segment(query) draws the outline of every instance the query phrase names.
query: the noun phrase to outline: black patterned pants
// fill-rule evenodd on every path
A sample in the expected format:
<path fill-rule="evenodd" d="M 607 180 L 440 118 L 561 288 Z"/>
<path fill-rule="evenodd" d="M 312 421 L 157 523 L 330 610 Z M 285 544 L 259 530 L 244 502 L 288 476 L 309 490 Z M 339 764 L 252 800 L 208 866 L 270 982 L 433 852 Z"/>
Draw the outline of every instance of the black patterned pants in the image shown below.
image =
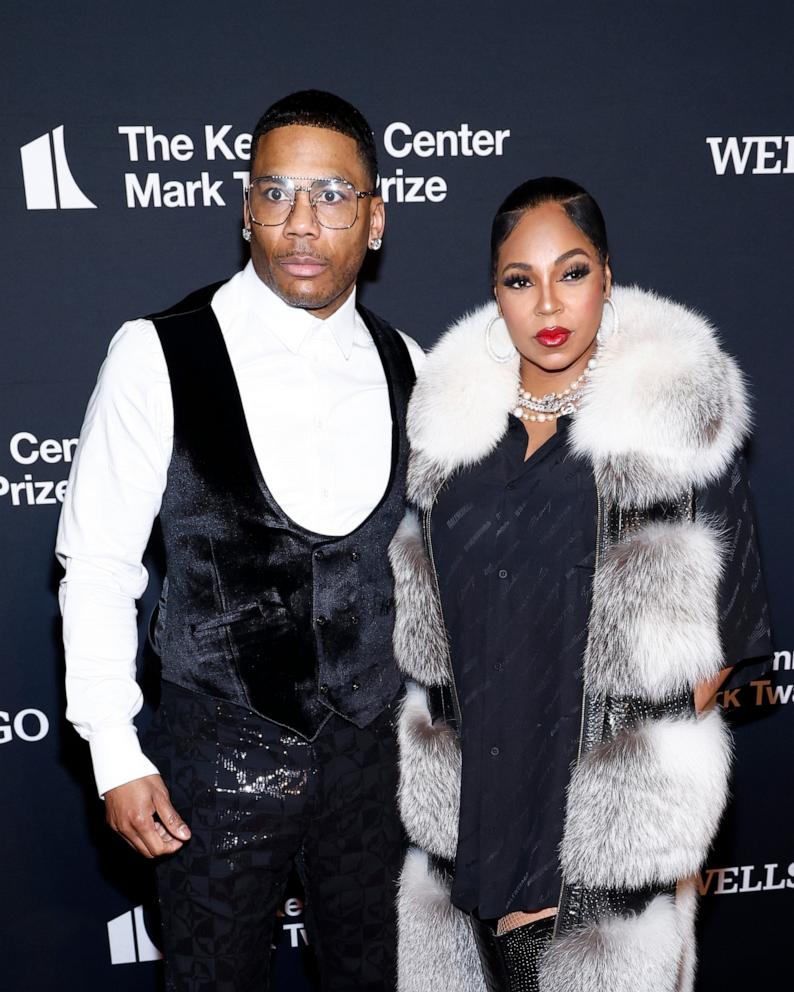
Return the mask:
<path fill-rule="evenodd" d="M 396 980 L 396 883 L 405 846 L 396 807 L 397 772 L 392 710 L 388 709 L 364 730 L 334 714 L 311 743 L 239 707 L 164 685 L 161 705 L 146 736 L 145 751 L 159 767 L 176 807 L 191 828 L 192 838 L 179 852 L 162 860 L 157 867 L 168 992 L 265 992 L 268 986 L 274 918 L 293 866 L 301 876 L 306 894 L 306 926 L 309 943 L 318 958 L 324 992 L 393 992 Z"/>

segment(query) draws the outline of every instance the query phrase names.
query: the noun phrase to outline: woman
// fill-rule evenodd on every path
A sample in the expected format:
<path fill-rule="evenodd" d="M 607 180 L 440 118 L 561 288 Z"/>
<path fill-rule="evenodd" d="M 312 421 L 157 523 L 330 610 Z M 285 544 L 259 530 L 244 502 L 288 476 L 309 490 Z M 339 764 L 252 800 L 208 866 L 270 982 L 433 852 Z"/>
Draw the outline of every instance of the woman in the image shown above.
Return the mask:
<path fill-rule="evenodd" d="M 590 194 L 565 179 L 537 179 L 523 184 L 508 197 L 493 220 L 492 245 L 493 302 L 456 323 L 430 354 L 411 401 L 409 493 L 417 512 L 408 514 L 391 547 L 397 607 L 394 650 L 410 683 L 400 722 L 402 817 L 413 845 L 402 874 L 400 900 L 400 992 L 542 989 L 546 992 L 665 992 L 691 988 L 693 977 L 694 873 L 701 869 L 725 803 L 731 750 L 727 732 L 709 702 L 733 665 L 770 653 L 766 611 L 741 450 L 750 419 L 741 375 L 703 317 L 638 288 L 613 288 L 604 218 Z"/>

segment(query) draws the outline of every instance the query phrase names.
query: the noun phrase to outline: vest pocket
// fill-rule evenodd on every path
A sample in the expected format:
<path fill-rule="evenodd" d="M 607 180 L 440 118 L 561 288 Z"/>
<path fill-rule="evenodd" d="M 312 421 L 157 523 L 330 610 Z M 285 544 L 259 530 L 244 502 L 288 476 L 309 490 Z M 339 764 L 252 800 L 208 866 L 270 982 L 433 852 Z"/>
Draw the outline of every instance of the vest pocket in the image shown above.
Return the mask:
<path fill-rule="evenodd" d="M 257 601 L 217 615 L 211 619 L 190 625 L 190 630 L 192 634 L 198 637 L 212 632 L 221 627 L 262 616 L 264 616 L 263 604 Z"/>
<path fill-rule="evenodd" d="M 262 598 L 221 613 L 207 620 L 189 625 L 190 632 L 194 637 L 199 638 L 216 632 L 221 628 L 234 628 L 255 622 L 258 628 L 264 621 L 267 626 L 273 626 L 278 629 L 289 623 L 289 614 L 280 599 L 267 599 Z"/>
<path fill-rule="evenodd" d="M 277 594 L 271 590 L 267 595 L 193 624 L 188 628 L 193 647 L 193 665 L 200 678 L 221 688 L 221 694 L 226 696 L 228 692 L 221 687 L 235 682 L 241 698 L 234 696 L 235 700 L 269 718 L 289 726 L 303 726 L 295 721 L 301 714 L 295 712 L 295 697 L 302 684 L 310 685 L 314 674 L 314 656 L 298 635 L 294 617 Z"/>

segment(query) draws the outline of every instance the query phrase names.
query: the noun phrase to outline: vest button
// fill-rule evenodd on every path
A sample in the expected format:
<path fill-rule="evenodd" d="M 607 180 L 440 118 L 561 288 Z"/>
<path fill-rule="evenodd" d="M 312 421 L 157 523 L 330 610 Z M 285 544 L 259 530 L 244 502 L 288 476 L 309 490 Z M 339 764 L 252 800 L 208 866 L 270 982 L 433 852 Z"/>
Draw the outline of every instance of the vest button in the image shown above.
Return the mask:
<path fill-rule="evenodd" d="M 321 560 L 325 557 L 325 553 L 322 549 L 318 549 L 314 551 L 314 555 L 315 559 Z"/>
<path fill-rule="evenodd" d="M 316 623 L 319 627 L 320 626 L 324 625 L 326 622 L 326 617 L 322 615 L 319 615 L 316 619 Z"/>
<path fill-rule="evenodd" d="M 356 680 L 355 679 L 352 683 L 351 687 L 354 692 L 360 688 L 360 683 Z"/>
<path fill-rule="evenodd" d="M 351 624 L 355 625 L 358 624 L 359 620 L 358 616 L 354 614 L 351 614 L 350 619 Z"/>
<path fill-rule="evenodd" d="M 351 551 L 351 555 L 350 556 L 352 561 L 358 561 L 360 558 L 360 554 L 359 552 L 354 550 L 355 551 Z"/>
<path fill-rule="evenodd" d="M 326 695 L 328 692 L 328 685 L 324 683 L 320 683 L 318 687 L 320 694 Z"/>

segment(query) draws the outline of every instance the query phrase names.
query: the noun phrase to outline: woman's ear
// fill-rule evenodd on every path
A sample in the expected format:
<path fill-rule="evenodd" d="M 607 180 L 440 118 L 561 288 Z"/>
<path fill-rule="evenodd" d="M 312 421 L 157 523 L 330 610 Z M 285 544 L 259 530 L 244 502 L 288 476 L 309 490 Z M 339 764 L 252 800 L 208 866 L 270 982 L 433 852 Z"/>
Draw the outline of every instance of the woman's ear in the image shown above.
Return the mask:
<path fill-rule="evenodd" d="M 502 313 L 499 299 L 497 291 L 497 288 L 494 284 L 492 287 L 492 293 L 497 306 L 498 313 L 500 317 L 503 317 Z"/>
<path fill-rule="evenodd" d="M 610 297 L 612 286 L 612 274 L 608 257 L 604 266 L 604 292 L 606 297 Z"/>

